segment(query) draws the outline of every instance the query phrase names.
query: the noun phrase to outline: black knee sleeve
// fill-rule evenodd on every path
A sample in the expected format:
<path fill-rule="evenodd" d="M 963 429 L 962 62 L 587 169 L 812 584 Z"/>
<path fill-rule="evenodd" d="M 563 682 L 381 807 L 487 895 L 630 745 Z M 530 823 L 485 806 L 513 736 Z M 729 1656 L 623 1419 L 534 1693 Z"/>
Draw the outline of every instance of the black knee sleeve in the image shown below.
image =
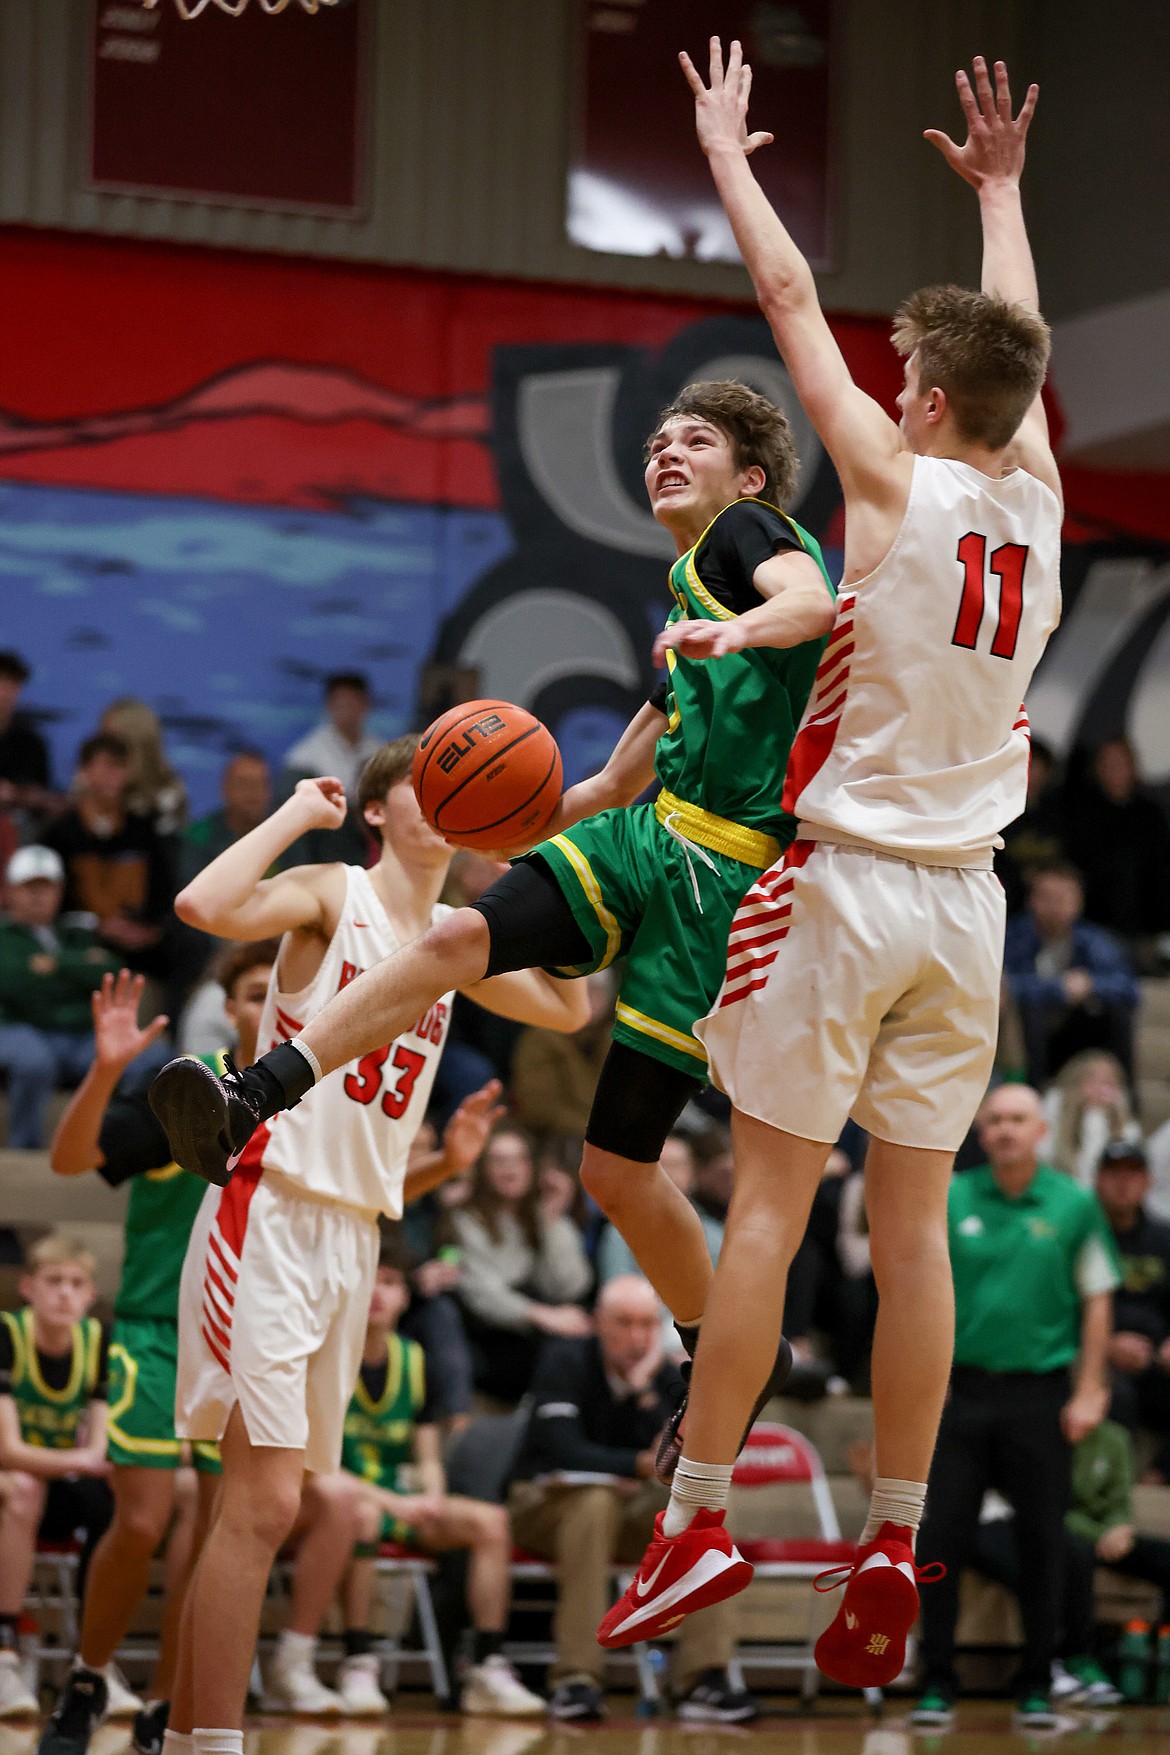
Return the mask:
<path fill-rule="evenodd" d="M 486 977 L 527 968 L 568 967 L 591 963 L 594 953 L 566 898 L 543 859 L 535 858 L 518 862 L 487 888 L 477 901 L 469 904 L 483 915 L 489 927 L 490 949 Z"/>
<path fill-rule="evenodd" d="M 658 1161 L 663 1145 L 687 1102 L 703 1088 L 703 1080 L 619 1042 L 612 1043 L 601 1073 L 586 1133 L 587 1144 L 636 1162 L 649 1163 Z"/>

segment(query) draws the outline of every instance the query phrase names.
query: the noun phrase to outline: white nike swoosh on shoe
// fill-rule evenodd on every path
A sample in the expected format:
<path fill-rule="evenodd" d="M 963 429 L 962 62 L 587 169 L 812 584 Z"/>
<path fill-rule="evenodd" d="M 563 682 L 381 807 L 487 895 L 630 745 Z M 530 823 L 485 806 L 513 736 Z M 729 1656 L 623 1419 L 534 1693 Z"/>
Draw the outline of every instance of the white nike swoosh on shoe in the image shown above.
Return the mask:
<path fill-rule="evenodd" d="M 611 1634 L 620 1633 L 640 1624 L 670 1608 L 694 1591 L 699 1589 L 743 1561 L 737 1549 L 733 1548 L 729 1555 L 716 1551 L 708 1551 L 679 1579 L 655 1601 L 635 1610 L 614 1628 L 610 1630 Z"/>
<path fill-rule="evenodd" d="M 635 1589 L 637 1596 L 644 1597 L 652 1588 L 665 1566 L 668 1555 L 664 1557 L 652 1575 L 644 1581 L 640 1579 L 636 1582 Z"/>
<path fill-rule="evenodd" d="M 858 1617 L 851 1612 L 846 1611 L 844 1616 L 847 1627 L 851 1630 L 855 1630 L 859 1624 Z"/>

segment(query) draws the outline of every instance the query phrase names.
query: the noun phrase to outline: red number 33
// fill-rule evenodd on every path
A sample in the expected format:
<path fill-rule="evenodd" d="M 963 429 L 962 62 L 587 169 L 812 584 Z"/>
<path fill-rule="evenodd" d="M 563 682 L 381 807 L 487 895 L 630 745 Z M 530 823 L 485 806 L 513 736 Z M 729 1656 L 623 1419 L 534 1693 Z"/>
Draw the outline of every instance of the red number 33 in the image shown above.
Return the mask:
<path fill-rule="evenodd" d="M 388 1119 L 397 1120 L 405 1113 L 418 1078 L 426 1064 L 426 1056 L 399 1044 L 394 1050 L 391 1067 L 400 1074 L 395 1084 L 382 1095 L 381 1108 Z M 371 1052 L 361 1059 L 355 1072 L 346 1075 L 342 1085 L 348 1098 L 365 1106 L 376 1100 L 383 1083 L 383 1068 L 391 1052 L 390 1046 L 384 1046 Z"/>

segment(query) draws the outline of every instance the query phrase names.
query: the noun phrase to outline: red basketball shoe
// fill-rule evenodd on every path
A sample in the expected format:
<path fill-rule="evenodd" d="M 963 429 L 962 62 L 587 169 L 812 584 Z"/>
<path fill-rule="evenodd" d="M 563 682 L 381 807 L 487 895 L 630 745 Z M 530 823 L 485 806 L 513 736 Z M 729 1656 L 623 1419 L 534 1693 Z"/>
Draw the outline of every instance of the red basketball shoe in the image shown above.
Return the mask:
<path fill-rule="evenodd" d="M 937 1563 L 923 1568 L 916 1567 L 910 1527 L 882 1523 L 874 1540 L 859 1547 L 853 1566 L 842 1575 L 842 1568 L 827 1572 L 815 1581 L 817 1589 L 832 1589 L 844 1581 L 845 1593 L 837 1615 L 815 1645 L 815 1661 L 824 1675 L 847 1686 L 863 1688 L 888 1686 L 904 1667 L 907 1636 L 917 1617 L 919 1605 L 918 1581 L 930 1582 L 942 1577 L 946 1569 Z"/>
<path fill-rule="evenodd" d="M 742 1558 L 724 1527 L 724 1513 L 700 1509 L 689 1526 L 673 1539 L 662 1535 L 664 1512 L 657 1515 L 654 1535 L 631 1586 L 599 1625 L 598 1644 L 611 1649 L 658 1638 L 690 1614 L 740 1592 L 752 1579 L 754 1567 Z"/>

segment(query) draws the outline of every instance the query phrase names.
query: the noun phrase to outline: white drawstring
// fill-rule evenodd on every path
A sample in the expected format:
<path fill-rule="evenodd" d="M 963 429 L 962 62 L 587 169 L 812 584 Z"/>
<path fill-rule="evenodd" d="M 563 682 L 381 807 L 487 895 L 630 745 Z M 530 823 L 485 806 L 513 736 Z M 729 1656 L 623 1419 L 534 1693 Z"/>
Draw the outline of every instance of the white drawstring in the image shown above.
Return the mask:
<path fill-rule="evenodd" d="M 691 856 L 693 851 L 718 877 L 719 869 L 703 847 L 687 838 L 674 824 L 681 813 L 676 811 L 671 813 L 663 819 L 663 826 L 667 832 L 682 848 L 693 891 L 695 901 L 700 913 L 704 912 L 698 883 Z"/>

